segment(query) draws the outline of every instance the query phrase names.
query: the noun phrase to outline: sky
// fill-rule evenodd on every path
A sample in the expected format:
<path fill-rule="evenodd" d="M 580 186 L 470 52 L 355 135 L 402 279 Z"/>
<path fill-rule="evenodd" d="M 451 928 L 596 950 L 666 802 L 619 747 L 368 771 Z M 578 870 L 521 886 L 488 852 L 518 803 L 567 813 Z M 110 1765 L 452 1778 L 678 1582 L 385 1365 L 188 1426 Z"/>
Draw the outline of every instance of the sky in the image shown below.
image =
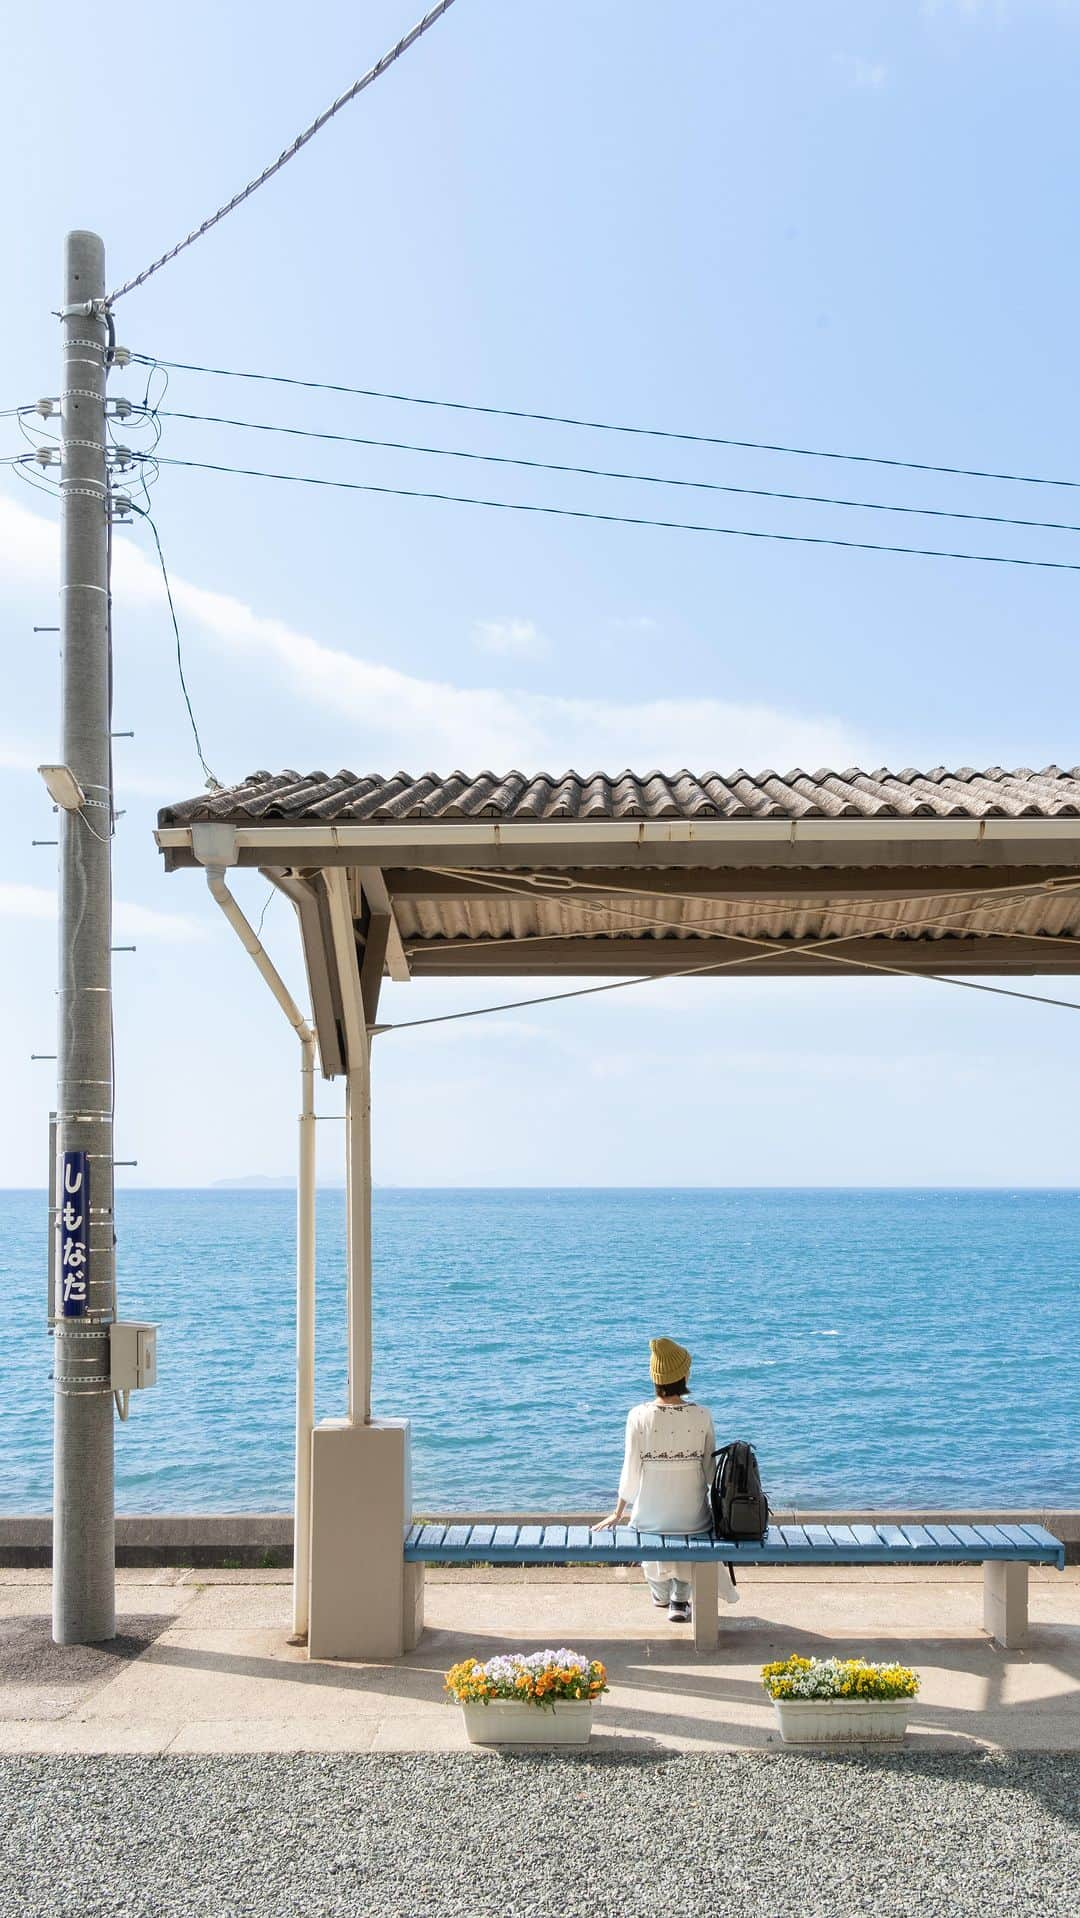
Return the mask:
<path fill-rule="evenodd" d="M 142 354 L 414 395 L 1078 482 L 1075 182 L 1080 7 L 1069 0 L 686 0 L 675 10 L 636 0 L 459 0 L 443 21 L 252 200 L 116 308 L 119 342 Z M 153 500 L 180 618 L 188 683 L 208 762 L 225 784 L 258 768 L 507 771 L 1039 765 L 1078 762 L 1077 575 L 515 514 L 164 467 Z M 374 1176 L 386 1184 L 1077 1184 L 1080 1023 L 1069 1014 L 913 980 L 680 981 L 376 1041 Z M 112 285 L 138 271 L 236 190 L 413 22 L 420 0 L 309 0 L 301 21 L 281 4 L 162 3 L 113 34 L 70 0 L 0 16 L 0 88 L 10 293 L 2 308 L 4 408 L 57 392 L 63 233 L 78 225 L 104 235 Z M 145 527 L 117 538 L 115 638 L 117 754 L 116 937 L 138 949 L 116 957 L 118 1154 L 132 1183 L 175 1186 L 292 1170 L 297 1096 L 296 1041 L 195 872 L 165 876 L 152 836 L 157 808 L 201 789 L 156 561 Z M 0 785 L 8 827 L 0 886 L 0 990 L 4 1009 L 0 1184 L 44 1183 L 53 1066 L 56 973 L 55 874 L 51 811 L 35 765 L 58 756 L 58 664 L 56 618 L 56 506 L 0 468 Z M 1080 522 L 1071 491 L 618 435 L 173 372 L 162 408 L 517 457 L 974 513 Z M 723 526 L 1070 560 L 1076 536 L 486 466 L 449 457 L 295 439 L 163 418 L 165 456 Z M 400 1019 L 487 1002 L 491 981 L 386 986 L 383 1011 Z M 298 994 L 304 981 L 291 909 L 278 897 L 266 907 L 265 941 Z M 320 1128 L 320 1175 L 340 1177 L 341 1126 Z M 255 874 L 235 888 L 256 919 L 268 895 Z M 319 1110 L 340 1115 L 341 1087 L 329 1084 Z M 133 369 L 109 390 L 143 397 Z M 9 417 L 0 453 L 22 445 Z"/>

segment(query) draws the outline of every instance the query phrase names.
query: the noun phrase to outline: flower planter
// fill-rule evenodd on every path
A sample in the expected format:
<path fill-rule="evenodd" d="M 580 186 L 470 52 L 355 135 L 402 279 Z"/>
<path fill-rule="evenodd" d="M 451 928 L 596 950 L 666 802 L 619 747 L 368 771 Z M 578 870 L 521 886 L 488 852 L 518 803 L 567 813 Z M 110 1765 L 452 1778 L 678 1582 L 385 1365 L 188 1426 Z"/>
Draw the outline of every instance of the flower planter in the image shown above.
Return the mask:
<path fill-rule="evenodd" d="M 783 1743 L 790 1745 L 860 1744 L 897 1745 L 903 1742 L 913 1700 L 907 1697 L 893 1699 L 822 1698 L 818 1699 L 778 1698 L 773 1701 Z"/>
<path fill-rule="evenodd" d="M 548 1707 L 509 1699 L 492 1699 L 487 1702 L 465 1703 L 460 1706 L 469 1743 L 479 1746 L 583 1746 L 589 1741 L 594 1700 L 559 1700 Z"/>

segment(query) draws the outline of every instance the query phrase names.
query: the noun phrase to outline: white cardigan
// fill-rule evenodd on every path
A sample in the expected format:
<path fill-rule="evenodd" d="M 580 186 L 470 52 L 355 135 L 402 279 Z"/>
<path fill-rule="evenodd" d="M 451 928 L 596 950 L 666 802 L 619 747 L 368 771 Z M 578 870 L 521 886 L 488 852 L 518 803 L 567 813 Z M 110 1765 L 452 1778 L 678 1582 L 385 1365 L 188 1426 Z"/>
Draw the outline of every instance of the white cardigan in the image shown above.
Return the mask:
<path fill-rule="evenodd" d="M 632 1506 L 631 1524 L 641 1531 L 695 1533 L 709 1530 L 710 1522 L 707 1494 L 715 1445 L 713 1421 L 707 1409 L 689 1400 L 653 1400 L 634 1407 L 627 1418 L 624 1462 L 618 1496 Z"/>

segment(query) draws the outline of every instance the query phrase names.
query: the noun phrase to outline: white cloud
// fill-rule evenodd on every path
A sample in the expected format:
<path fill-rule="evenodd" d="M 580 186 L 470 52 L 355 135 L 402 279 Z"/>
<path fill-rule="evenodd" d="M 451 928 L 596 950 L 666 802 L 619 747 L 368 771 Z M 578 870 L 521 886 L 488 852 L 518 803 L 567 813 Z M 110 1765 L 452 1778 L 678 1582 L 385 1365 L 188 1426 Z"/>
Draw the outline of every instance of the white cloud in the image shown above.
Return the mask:
<path fill-rule="evenodd" d="M 547 642 L 532 620 L 517 618 L 504 618 L 475 622 L 473 632 L 474 643 L 479 650 L 501 657 L 533 659 L 546 657 L 549 649 Z"/>
<path fill-rule="evenodd" d="M 202 938 L 205 930 L 200 923 L 182 915 L 159 911 L 133 902 L 115 901 L 114 906 L 114 932 L 126 936 L 185 942 Z M 58 899 L 52 889 L 28 884 L 0 883 L 0 918 L 42 921 L 56 920 Z"/>
<path fill-rule="evenodd" d="M 413 675 L 322 643 L 228 594 L 206 590 L 173 575 L 173 595 L 181 619 L 211 635 L 239 659 L 250 659 L 271 670 L 283 690 L 329 717 L 327 756 L 340 756 L 344 747 L 354 763 L 386 757 L 414 768 L 507 769 L 514 765 L 557 773 L 572 765 L 581 773 L 690 766 L 700 770 L 763 769 L 880 763 L 883 753 L 836 718 L 786 711 L 761 703 L 740 703 L 702 696 L 643 699 L 581 697 L 459 685 Z M 16 502 L 0 499 L 0 550 L 11 576 L 39 585 L 56 574 L 56 528 Z M 159 569 L 129 540 L 117 541 L 114 584 L 117 600 L 159 608 L 163 604 Z M 269 723 L 264 760 L 290 763 L 295 751 L 287 734 L 275 739 Z M 272 720 L 276 730 L 290 721 L 287 713 Z"/>
<path fill-rule="evenodd" d="M 44 751 L 38 752 L 14 746 L 0 744 L 0 769 L 24 772 L 35 772 L 39 764 L 43 763 L 48 756 Z"/>
<path fill-rule="evenodd" d="M 190 771 L 171 775 L 165 772 L 128 771 L 118 762 L 114 769 L 115 790 L 117 795 L 135 795 L 153 798 L 160 801 L 162 794 L 184 790 L 190 782 Z M 40 764 L 57 760 L 57 749 L 44 746 L 34 749 L 0 743 L 0 771 L 36 774 Z M 41 790 L 44 799 L 44 786 Z"/>
<path fill-rule="evenodd" d="M 888 78 L 888 68 L 884 62 L 871 60 L 863 56 L 838 53 L 835 57 L 837 64 L 845 75 L 850 86 L 856 90 L 879 91 L 885 86 Z"/>

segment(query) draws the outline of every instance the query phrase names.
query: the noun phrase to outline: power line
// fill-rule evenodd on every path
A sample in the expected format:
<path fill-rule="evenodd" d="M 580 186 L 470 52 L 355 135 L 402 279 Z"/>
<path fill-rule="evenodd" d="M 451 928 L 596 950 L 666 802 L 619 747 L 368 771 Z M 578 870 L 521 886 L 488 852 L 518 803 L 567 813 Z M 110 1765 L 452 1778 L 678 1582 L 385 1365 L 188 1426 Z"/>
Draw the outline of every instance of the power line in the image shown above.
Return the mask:
<path fill-rule="evenodd" d="M 185 678 L 180 631 L 165 559 L 156 524 L 149 510 L 129 501 L 130 509 L 149 524 L 155 544 L 164 584 L 175 640 L 177 666 L 180 685 L 192 731 L 200 764 L 208 785 L 213 790 L 221 790 L 221 784 L 211 770 L 204 755 L 199 732 Z"/>
<path fill-rule="evenodd" d="M 446 410 L 696 444 L 873 465 L 899 469 L 1030 485 L 1080 488 L 1080 480 L 1054 478 L 786 444 L 734 438 L 431 397 L 293 377 L 168 360 L 137 353 L 131 357 L 139 364 L 220 377 L 245 380 Z"/>
<path fill-rule="evenodd" d="M 503 511 L 572 518 L 583 521 L 683 531 L 709 535 L 926 557 L 1039 569 L 1080 571 L 1080 563 L 917 547 L 690 522 L 609 513 L 551 505 L 463 496 L 439 491 L 401 488 L 369 483 L 252 469 L 213 462 L 163 457 L 156 462 L 162 466 L 198 470 L 377 495 L 458 504 Z"/>
<path fill-rule="evenodd" d="M 453 0 L 437 0 L 421 20 L 366 73 L 343 93 L 291 142 L 271 164 L 182 240 L 109 295 L 105 305 L 110 306 L 130 291 L 144 283 L 161 268 L 210 230 L 283 168 L 340 111 L 375 81 L 408 50 L 453 5 Z"/>
<path fill-rule="evenodd" d="M 169 409 L 157 412 L 157 418 L 215 425 L 326 442 L 450 458 L 546 472 L 700 490 L 733 495 L 1015 527 L 1080 533 L 1080 524 L 896 504 L 755 487 L 697 479 L 592 467 L 410 442 L 362 436 Z"/>

